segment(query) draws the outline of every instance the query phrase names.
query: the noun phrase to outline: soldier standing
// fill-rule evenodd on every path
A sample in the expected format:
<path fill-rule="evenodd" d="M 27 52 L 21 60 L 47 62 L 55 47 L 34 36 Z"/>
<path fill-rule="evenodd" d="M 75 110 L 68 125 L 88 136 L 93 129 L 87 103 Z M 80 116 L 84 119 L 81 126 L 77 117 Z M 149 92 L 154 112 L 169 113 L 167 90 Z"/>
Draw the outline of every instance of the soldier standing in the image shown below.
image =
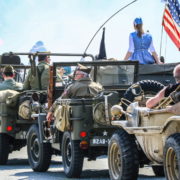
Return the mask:
<path fill-rule="evenodd" d="M 25 90 L 47 90 L 47 88 L 49 84 L 49 71 L 50 61 L 50 57 L 46 55 L 39 55 L 38 58 L 38 65 L 36 69 L 36 75 L 37 76 L 33 75 L 31 68 L 29 71 L 24 83 L 23 88 Z"/>
<path fill-rule="evenodd" d="M 15 72 L 14 68 L 10 65 L 6 66 L 5 66 L 3 70 L 2 77 L 3 75 L 4 80 L 0 85 L 0 90 L 8 90 L 6 89 L 15 90 L 22 90 L 23 86 L 22 83 L 20 83 L 16 82 L 13 78 L 15 77 Z"/>
<path fill-rule="evenodd" d="M 74 74 L 74 79 L 75 81 L 65 89 L 63 93 L 60 98 L 56 99 L 58 100 L 64 98 L 62 99 L 71 98 L 91 98 L 95 96 L 101 91 L 103 90 L 103 88 L 100 84 L 93 82 L 91 78 L 90 79 L 89 74 L 91 70 L 91 69 L 79 64 L 79 65 Z M 50 109 L 47 115 L 47 120 L 50 121 L 51 121 L 53 113 L 56 107 L 57 103 L 56 103 L 57 101 L 56 100 Z"/>

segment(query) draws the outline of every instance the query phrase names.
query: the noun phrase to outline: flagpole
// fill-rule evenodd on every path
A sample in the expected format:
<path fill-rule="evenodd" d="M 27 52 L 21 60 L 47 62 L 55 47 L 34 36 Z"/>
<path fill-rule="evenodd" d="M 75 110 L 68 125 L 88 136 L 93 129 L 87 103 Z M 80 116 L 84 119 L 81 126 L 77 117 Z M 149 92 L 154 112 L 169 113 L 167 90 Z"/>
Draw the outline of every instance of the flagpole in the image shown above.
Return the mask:
<path fill-rule="evenodd" d="M 163 33 L 163 24 L 161 30 L 161 34 L 160 47 L 160 52 L 159 57 L 161 57 L 162 45 Z"/>
<path fill-rule="evenodd" d="M 164 10 L 164 12 L 162 18 L 162 25 L 161 23 L 162 27 L 161 30 L 161 34 L 160 47 L 160 52 L 159 57 L 161 57 L 162 46 L 163 32 L 163 24 L 165 11 L 165 7 Z M 165 6 L 166 8 L 166 3 Z"/>
<path fill-rule="evenodd" d="M 167 44 L 167 35 L 166 33 L 165 45 L 165 51 L 164 49 L 165 58 L 166 60 L 166 56 Z"/>
<path fill-rule="evenodd" d="M 135 0 L 131 2 L 120 9 L 107 19 L 99 28 L 95 33 L 88 44 L 84 52 L 84 54 L 85 54 L 91 43 L 97 34 L 105 24 L 117 14 L 124 9 L 130 5 L 137 1 L 138 0 Z"/>

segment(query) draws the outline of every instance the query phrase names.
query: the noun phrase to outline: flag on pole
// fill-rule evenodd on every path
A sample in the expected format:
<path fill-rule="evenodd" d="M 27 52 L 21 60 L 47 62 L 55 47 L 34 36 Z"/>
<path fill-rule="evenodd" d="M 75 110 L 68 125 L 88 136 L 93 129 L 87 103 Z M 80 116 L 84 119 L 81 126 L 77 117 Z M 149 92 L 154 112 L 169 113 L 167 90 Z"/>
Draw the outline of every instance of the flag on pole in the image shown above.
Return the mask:
<path fill-rule="evenodd" d="M 162 24 L 165 30 L 171 39 L 180 51 L 180 5 L 178 1 L 179 0 L 167 0 L 167 4 L 166 4 L 163 17 L 163 21 Z"/>
<path fill-rule="evenodd" d="M 107 59 L 106 53 L 105 42 L 105 28 L 103 28 L 102 39 L 101 40 L 99 52 L 97 59 Z"/>

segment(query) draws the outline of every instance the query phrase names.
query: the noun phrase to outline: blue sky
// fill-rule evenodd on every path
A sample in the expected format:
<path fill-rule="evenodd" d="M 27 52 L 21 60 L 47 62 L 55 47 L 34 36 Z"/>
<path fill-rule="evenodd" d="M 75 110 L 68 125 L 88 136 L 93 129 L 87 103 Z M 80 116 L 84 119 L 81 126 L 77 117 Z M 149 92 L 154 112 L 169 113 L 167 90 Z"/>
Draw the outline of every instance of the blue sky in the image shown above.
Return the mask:
<path fill-rule="evenodd" d="M 1 9 L 0 14 L 0 53 L 12 51 L 17 52 L 28 52 L 36 42 L 40 40 L 44 42 L 46 48 L 52 52 L 65 53 L 83 53 L 86 47 L 93 35 L 102 24 L 114 13 L 119 9 L 130 2 L 130 0 L 0 0 L 0 5 Z M 161 26 L 164 4 L 159 0 L 139 0 L 121 12 L 105 25 L 106 29 L 106 48 L 108 59 L 113 57 L 122 60 L 127 52 L 129 33 L 133 31 L 133 21 L 135 17 L 142 17 L 144 24 L 144 31 L 149 30 L 153 37 L 153 43 L 158 54 L 160 54 Z M 180 62 L 180 53 L 164 31 L 163 34 L 163 43 L 161 55 L 165 56 L 167 62 Z M 87 53 L 91 53 L 94 55 L 98 54 L 102 30 L 100 32 L 95 38 L 88 50 Z"/>

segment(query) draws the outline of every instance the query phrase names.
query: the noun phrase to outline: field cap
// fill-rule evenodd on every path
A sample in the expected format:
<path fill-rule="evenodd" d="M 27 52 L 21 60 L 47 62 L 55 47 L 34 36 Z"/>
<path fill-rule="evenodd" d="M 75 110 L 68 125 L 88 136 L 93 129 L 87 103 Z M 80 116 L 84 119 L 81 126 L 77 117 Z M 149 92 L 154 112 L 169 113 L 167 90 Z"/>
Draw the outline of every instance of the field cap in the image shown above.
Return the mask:
<path fill-rule="evenodd" d="M 91 72 L 91 68 L 89 68 L 81 64 L 78 64 L 78 66 L 76 70 L 79 71 L 85 72 L 85 73 L 89 74 Z"/>
<path fill-rule="evenodd" d="M 8 65 L 4 67 L 3 72 L 4 73 L 14 73 L 15 71 L 13 67 L 14 66 Z"/>
<path fill-rule="evenodd" d="M 134 23 L 135 26 L 139 24 L 143 24 L 143 22 L 141 18 L 139 17 L 140 18 L 135 18 Z"/>

